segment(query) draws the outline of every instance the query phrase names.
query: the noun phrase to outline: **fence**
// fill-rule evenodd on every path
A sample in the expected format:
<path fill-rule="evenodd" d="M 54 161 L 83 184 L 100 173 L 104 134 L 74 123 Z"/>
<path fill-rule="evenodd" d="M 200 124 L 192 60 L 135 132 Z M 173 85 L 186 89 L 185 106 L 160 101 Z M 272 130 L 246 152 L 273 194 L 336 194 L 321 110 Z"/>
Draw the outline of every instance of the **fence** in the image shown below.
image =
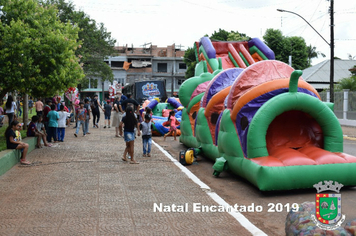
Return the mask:
<path fill-rule="evenodd" d="M 341 119 L 350 120 L 356 120 L 356 92 L 354 91 L 345 90 L 338 92 L 334 92 L 334 112 L 337 117 L 337 118 Z M 328 91 L 323 92 L 325 91 L 319 93 L 321 97 L 322 101 L 330 102 L 330 92 Z"/>

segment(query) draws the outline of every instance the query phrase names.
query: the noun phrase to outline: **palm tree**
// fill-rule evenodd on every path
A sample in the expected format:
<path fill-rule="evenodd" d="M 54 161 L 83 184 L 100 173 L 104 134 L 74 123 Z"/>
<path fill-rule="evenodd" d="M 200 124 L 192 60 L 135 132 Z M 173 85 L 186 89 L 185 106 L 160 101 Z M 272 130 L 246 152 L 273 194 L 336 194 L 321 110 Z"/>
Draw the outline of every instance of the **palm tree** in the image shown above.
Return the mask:
<path fill-rule="evenodd" d="M 308 45 L 310 46 L 307 46 L 308 54 L 308 67 L 312 66 L 311 65 L 311 60 L 314 58 L 318 58 L 319 55 L 323 57 L 326 57 L 326 55 L 321 52 L 317 51 L 316 52 L 316 47 L 311 46 L 313 45 Z"/>
<path fill-rule="evenodd" d="M 354 60 L 356 57 L 356 56 L 352 56 L 352 55 L 348 53 L 348 56 L 349 60 Z"/>

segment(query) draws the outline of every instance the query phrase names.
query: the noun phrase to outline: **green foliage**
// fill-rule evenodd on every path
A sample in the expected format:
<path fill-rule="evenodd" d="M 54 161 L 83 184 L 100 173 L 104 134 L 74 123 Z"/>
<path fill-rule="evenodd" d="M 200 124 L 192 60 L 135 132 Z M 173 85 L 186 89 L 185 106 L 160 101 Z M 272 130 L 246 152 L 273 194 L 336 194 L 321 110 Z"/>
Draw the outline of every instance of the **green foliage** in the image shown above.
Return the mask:
<path fill-rule="evenodd" d="M 21 93 L 26 93 L 36 97 L 40 97 L 51 96 L 76 84 L 79 79 L 83 78 L 84 74 L 78 62 L 79 60 L 75 54 L 75 50 L 79 47 L 78 34 L 79 29 L 71 24 L 60 22 L 57 17 L 57 10 L 52 6 L 42 6 L 35 0 L 14 0 L 4 2 L 2 11 L 5 13 L 1 18 L 0 27 L 0 77 L 1 97 L 7 92 L 15 90 Z"/>
<path fill-rule="evenodd" d="M 214 32 L 210 37 L 211 40 L 220 41 L 241 41 L 248 40 L 251 38 L 245 35 L 247 34 L 239 33 L 238 31 L 234 32 L 236 31 L 227 32 L 226 30 L 221 29 L 220 28 L 218 32 L 214 31 Z"/>
<path fill-rule="evenodd" d="M 310 66 L 311 58 L 317 57 L 318 54 L 323 55 L 322 53 L 316 52 L 316 48 L 311 46 L 307 47 L 305 40 L 301 37 L 297 36 L 289 37 L 285 37 L 280 30 L 271 29 L 267 29 L 265 34 L 263 38 L 268 47 L 269 47 L 274 51 L 276 59 L 277 60 L 287 63 L 289 62 L 289 56 L 292 55 L 292 67 L 296 69 L 302 70 Z"/>
<path fill-rule="evenodd" d="M 86 78 L 81 81 L 82 85 L 82 88 L 86 88 L 86 85 L 89 78 L 100 77 L 103 81 L 107 80 L 111 82 L 113 81 L 113 74 L 109 65 L 104 62 L 104 58 L 115 53 L 114 48 L 116 42 L 117 41 L 111 38 L 111 33 L 107 31 L 102 23 L 98 24 L 82 11 L 75 11 L 74 7 L 72 3 L 67 3 L 63 0 L 42 0 L 48 4 L 55 5 L 59 10 L 58 16 L 62 22 L 72 22 L 70 23 L 77 26 L 81 29 L 78 34 L 81 41 L 81 47 L 76 52 L 76 54 L 81 60 Z"/>
<path fill-rule="evenodd" d="M 268 47 L 275 53 L 275 59 L 281 61 L 288 63 L 288 58 L 289 54 L 288 52 L 286 57 L 285 52 L 285 45 L 284 40 L 285 38 L 280 30 L 268 29 L 267 29 L 263 38 Z"/>
<path fill-rule="evenodd" d="M 292 67 L 297 70 L 302 70 L 308 67 L 308 55 L 307 46 L 303 37 L 294 36 L 292 37 L 286 37 L 285 40 L 287 52 L 288 50 L 292 56 Z M 287 54 L 286 52 L 285 55 Z"/>
<path fill-rule="evenodd" d="M 356 91 L 356 75 L 354 75 L 348 78 L 344 78 L 341 80 L 339 82 L 336 86 L 336 90 L 340 90 L 340 91 L 344 89 L 349 89 L 351 91 Z"/>
<path fill-rule="evenodd" d="M 214 31 L 214 32 L 211 36 L 205 35 L 205 37 L 209 37 L 212 41 L 247 41 L 251 39 L 250 37 L 245 34 L 233 31 L 229 32 L 225 30 L 221 29 L 220 28 L 218 32 Z M 194 48 L 188 48 L 185 53 L 184 58 L 184 62 L 185 62 L 187 66 L 187 70 L 185 76 L 185 78 L 190 78 L 194 76 L 195 71 L 195 67 L 198 62 L 196 58 L 197 58 L 196 52 L 195 52 Z"/>
<path fill-rule="evenodd" d="M 195 67 L 197 63 L 196 58 L 196 53 L 194 49 L 195 48 L 189 48 L 185 51 L 184 60 L 184 61 L 187 66 L 187 70 L 185 74 L 185 78 L 188 78 L 186 79 L 193 77 L 195 72 Z"/>
<path fill-rule="evenodd" d="M 8 126 L 8 124 L 4 124 L 1 128 L 0 126 L 0 151 L 6 150 L 7 148 L 5 133 L 6 130 Z M 27 130 L 22 130 L 22 129 L 20 130 L 21 136 L 22 140 L 23 139 L 27 137 Z"/>
<path fill-rule="evenodd" d="M 316 50 L 316 47 L 314 47 L 311 45 L 310 44 L 307 48 L 308 52 L 308 67 L 312 66 L 311 65 L 311 60 L 314 58 L 318 58 L 319 56 L 319 55 L 323 57 L 326 57 L 326 55 Z"/>

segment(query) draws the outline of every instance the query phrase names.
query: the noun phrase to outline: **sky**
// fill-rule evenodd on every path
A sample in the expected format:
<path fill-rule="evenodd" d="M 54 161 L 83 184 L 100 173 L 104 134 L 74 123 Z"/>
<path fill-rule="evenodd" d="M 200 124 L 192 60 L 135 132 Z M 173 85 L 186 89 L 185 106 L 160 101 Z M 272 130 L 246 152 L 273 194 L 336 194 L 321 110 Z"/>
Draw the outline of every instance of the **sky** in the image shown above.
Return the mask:
<path fill-rule="evenodd" d="M 323 0 L 199 0 L 67 0 L 72 2 L 78 10 L 83 11 L 98 23 L 103 23 L 107 30 L 116 41 L 116 45 L 132 45 L 136 47 L 141 47 L 147 43 L 163 47 L 174 44 L 179 48 L 186 50 L 202 37 L 223 29 L 227 31 L 237 31 L 253 38 L 258 36 L 261 40 L 267 28 L 280 29 L 285 37 L 300 36 L 304 38 L 307 45 L 315 46 L 317 51 L 324 53 L 326 57 L 320 57 L 312 61 L 313 65 L 330 58 L 330 47 L 325 41 L 330 42 L 330 16 L 329 11 L 330 1 Z M 348 59 L 350 54 L 356 60 L 356 1 L 342 0 L 334 0 L 334 22 L 335 56 L 344 59 Z M 301 18 L 291 13 L 279 12 L 275 9 L 282 9 L 294 12 L 301 16 L 313 26 L 320 36 Z"/>

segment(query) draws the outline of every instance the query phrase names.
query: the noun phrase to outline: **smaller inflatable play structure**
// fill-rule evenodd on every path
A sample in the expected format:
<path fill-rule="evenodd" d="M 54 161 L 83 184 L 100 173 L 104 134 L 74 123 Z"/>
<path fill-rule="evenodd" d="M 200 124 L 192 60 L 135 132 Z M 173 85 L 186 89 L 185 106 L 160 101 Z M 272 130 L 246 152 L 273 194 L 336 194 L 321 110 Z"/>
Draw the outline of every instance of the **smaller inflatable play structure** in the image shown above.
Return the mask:
<path fill-rule="evenodd" d="M 301 71 L 297 71 L 285 63 L 274 60 L 274 53 L 260 40 L 256 38 L 242 42 L 212 42 L 208 37 L 203 37 L 200 41 L 194 44 L 198 63 L 195 69 L 195 76 L 185 81 L 181 86 L 179 92 L 180 101 L 184 108 L 181 115 L 181 132 L 180 141 L 188 147 L 199 149 L 203 155 L 215 161 L 214 170 L 214 175 L 218 176 L 220 172 L 226 169 L 246 179 L 263 191 L 305 188 L 312 188 L 315 183 L 325 180 L 333 180 L 346 185 L 356 185 L 356 157 L 343 153 L 343 136 L 341 127 L 333 111 L 333 104 L 322 102 L 318 93 L 312 86 L 303 80 Z"/>
<path fill-rule="evenodd" d="M 162 136 L 169 132 L 168 116 L 170 111 L 175 111 L 175 118 L 176 116 L 178 122 L 182 121 L 181 120 L 181 111 L 183 107 L 178 98 L 171 97 L 167 99 L 167 101 L 163 103 L 159 102 L 159 99 L 155 99 L 147 100 L 143 103 L 141 111 L 142 113 L 146 107 L 149 107 L 152 111 L 153 115 L 152 116 L 152 120 L 154 121 L 152 134 L 155 136 Z M 178 126 L 177 135 L 178 137 L 181 133 L 180 130 L 180 126 Z"/>

